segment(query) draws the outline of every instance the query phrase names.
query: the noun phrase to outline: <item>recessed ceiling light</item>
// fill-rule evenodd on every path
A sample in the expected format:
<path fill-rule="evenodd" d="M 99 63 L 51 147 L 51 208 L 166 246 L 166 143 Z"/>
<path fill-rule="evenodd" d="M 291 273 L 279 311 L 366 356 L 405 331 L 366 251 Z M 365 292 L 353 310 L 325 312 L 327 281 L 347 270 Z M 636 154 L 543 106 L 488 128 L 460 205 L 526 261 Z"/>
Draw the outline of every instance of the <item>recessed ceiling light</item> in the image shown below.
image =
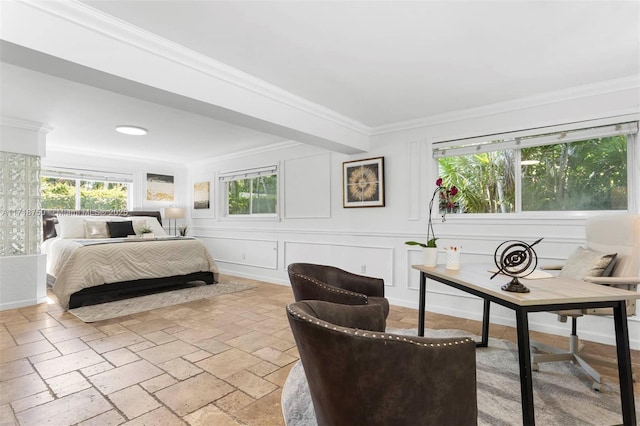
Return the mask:
<path fill-rule="evenodd" d="M 124 134 L 130 135 L 134 135 L 138 136 L 142 135 L 146 135 L 148 131 L 145 129 L 141 127 L 128 125 L 123 125 L 116 127 L 116 131 L 117 131 Z"/>

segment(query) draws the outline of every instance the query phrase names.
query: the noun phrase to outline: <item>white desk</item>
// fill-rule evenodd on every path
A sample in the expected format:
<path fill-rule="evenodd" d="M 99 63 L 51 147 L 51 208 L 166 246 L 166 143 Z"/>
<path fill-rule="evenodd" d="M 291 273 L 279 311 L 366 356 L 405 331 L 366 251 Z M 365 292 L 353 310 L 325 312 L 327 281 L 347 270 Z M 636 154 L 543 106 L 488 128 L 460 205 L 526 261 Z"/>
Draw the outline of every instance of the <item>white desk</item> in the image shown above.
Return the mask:
<path fill-rule="evenodd" d="M 477 296 L 484 300 L 482 340 L 477 346 L 487 346 L 488 339 L 490 302 L 493 302 L 514 310 L 516 315 L 523 421 L 525 425 L 535 425 L 530 346 L 528 324 L 528 312 L 534 312 L 590 308 L 613 307 L 623 420 L 625 425 L 636 425 L 635 406 L 633 391 L 631 363 L 626 312 L 626 301 L 640 298 L 640 293 L 564 278 L 555 278 L 520 281 L 530 289 L 530 293 L 515 293 L 501 290 L 502 285 L 509 282 L 512 278 L 498 274 L 492 281 L 490 277 L 494 274 L 487 272 L 493 265 L 470 264 L 462 266 L 461 270 L 448 270 L 441 266 L 431 268 L 414 264 L 412 268 L 420 271 L 419 317 L 418 332 L 419 336 L 424 336 L 424 321 L 426 282 L 428 278 Z"/>

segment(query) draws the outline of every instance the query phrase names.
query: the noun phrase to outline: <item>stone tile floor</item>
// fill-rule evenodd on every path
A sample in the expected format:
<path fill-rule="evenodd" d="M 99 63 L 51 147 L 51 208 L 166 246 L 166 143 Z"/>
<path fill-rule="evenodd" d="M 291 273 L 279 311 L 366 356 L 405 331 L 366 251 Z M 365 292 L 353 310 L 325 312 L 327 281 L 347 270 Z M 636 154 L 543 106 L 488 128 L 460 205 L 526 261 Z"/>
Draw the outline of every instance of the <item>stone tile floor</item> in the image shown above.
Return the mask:
<path fill-rule="evenodd" d="M 0 312 L 0 425 L 152 425 L 283 425 L 280 403 L 281 389 L 298 354 L 283 307 L 294 300 L 289 287 L 232 277 L 236 281 L 256 284 L 254 289 L 86 325 L 54 303 Z M 427 327 L 461 329 L 480 334 L 480 322 L 442 315 L 427 313 Z M 417 310 L 392 306 L 387 326 L 397 328 L 416 328 Z M 603 357 L 615 359 L 615 347 L 586 342 L 587 350 Z M 515 341 L 515 329 L 493 324 L 490 329 L 491 337 Z M 532 339 L 560 346 L 567 345 L 567 338 L 532 332 Z M 617 370 L 600 368 L 608 381 L 616 381 Z M 631 351 L 635 371 L 640 370 L 640 351 Z M 635 383 L 636 393 L 640 393 L 640 386 Z"/>

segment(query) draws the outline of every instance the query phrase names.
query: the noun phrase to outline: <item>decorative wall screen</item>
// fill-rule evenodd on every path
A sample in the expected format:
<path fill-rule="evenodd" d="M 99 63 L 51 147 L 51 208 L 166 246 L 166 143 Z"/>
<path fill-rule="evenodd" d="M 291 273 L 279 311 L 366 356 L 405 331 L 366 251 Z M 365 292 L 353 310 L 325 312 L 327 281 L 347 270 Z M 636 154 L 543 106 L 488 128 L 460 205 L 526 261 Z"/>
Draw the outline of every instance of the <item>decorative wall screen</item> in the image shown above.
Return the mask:
<path fill-rule="evenodd" d="M 0 256 L 10 256 L 39 254 L 42 229 L 42 217 L 40 199 L 40 175 L 41 161 L 39 156 L 28 155 L 8 152 L 0 152 L 0 201 L 0 243 Z"/>

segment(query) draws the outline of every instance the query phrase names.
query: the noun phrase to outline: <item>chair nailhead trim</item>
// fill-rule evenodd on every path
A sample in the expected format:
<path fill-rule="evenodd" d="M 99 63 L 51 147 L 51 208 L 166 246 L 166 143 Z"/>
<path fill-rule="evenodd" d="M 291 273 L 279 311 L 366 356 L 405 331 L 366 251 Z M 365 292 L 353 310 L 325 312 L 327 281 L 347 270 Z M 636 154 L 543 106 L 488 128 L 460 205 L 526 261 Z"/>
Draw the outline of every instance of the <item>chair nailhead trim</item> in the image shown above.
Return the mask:
<path fill-rule="evenodd" d="M 348 334 L 352 334 L 358 336 L 380 339 L 394 339 L 426 347 L 437 347 L 452 346 L 475 341 L 467 337 L 463 337 L 458 340 L 452 342 L 432 343 L 428 343 L 418 342 L 410 338 L 399 335 L 386 333 L 382 334 L 368 333 L 365 331 L 332 325 L 325 321 L 318 320 L 317 318 L 307 316 L 291 309 L 289 305 L 286 310 L 292 315 L 302 320 L 337 331 Z"/>
<path fill-rule="evenodd" d="M 340 294 L 349 295 L 362 298 L 366 301 L 368 300 L 368 297 L 359 293 L 349 291 L 333 287 L 331 287 L 326 284 L 311 277 L 296 273 L 293 273 L 294 276 L 298 277 L 311 282 L 314 284 L 319 286 L 328 291 Z"/>

